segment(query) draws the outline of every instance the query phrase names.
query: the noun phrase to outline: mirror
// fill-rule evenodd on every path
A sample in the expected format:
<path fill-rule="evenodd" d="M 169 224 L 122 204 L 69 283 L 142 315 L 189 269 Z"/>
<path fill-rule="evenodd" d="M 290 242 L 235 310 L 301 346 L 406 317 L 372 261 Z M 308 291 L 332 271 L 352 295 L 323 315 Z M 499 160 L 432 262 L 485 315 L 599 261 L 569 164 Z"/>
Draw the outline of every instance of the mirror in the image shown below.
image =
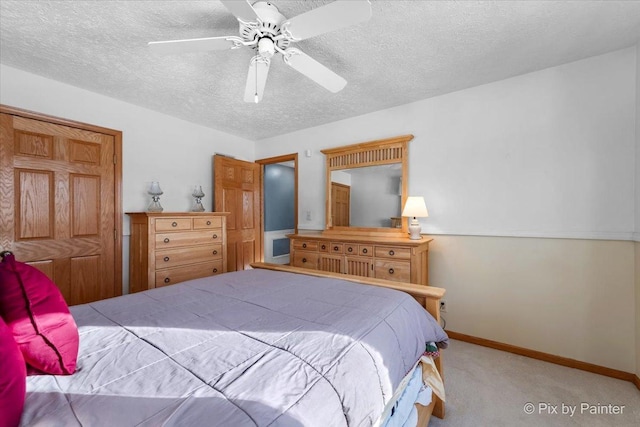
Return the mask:
<path fill-rule="evenodd" d="M 402 169 L 400 163 L 393 164 L 336 170 L 331 171 L 331 213 L 333 226 L 384 228 L 401 228 Z"/>
<path fill-rule="evenodd" d="M 403 136 L 340 147 L 321 151 L 326 157 L 326 230 L 391 233 L 407 232 L 407 221 L 401 218 L 401 210 L 407 196 L 408 178 L 408 143 L 414 135 Z"/>

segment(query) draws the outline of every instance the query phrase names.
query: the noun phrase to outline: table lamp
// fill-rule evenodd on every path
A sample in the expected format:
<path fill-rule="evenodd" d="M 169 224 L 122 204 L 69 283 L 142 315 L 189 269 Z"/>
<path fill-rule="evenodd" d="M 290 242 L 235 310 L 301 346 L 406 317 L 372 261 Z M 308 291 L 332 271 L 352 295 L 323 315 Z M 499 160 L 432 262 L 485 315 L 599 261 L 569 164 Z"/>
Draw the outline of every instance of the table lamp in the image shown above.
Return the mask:
<path fill-rule="evenodd" d="M 402 214 L 403 217 L 410 217 L 412 218 L 409 224 L 410 240 L 419 240 L 422 238 L 420 234 L 421 230 L 421 226 L 417 219 L 419 217 L 428 217 L 428 211 L 423 197 L 419 196 L 410 196 L 406 200 Z"/>
<path fill-rule="evenodd" d="M 157 181 L 153 181 L 149 187 L 148 194 L 152 196 L 152 201 L 148 207 L 148 212 L 162 212 L 163 208 L 159 201 L 160 197 L 163 193 Z"/>

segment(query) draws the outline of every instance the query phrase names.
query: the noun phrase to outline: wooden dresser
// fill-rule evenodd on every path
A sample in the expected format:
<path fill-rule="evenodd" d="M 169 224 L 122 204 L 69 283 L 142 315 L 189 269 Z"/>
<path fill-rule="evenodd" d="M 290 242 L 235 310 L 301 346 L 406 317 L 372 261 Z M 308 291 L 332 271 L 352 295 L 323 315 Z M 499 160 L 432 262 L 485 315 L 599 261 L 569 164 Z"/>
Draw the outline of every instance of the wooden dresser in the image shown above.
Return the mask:
<path fill-rule="evenodd" d="M 419 284 L 428 285 L 428 250 L 429 244 L 433 239 L 425 237 L 420 240 L 411 240 L 407 237 L 379 237 L 366 235 L 329 233 L 323 232 L 312 232 L 288 235 L 290 239 L 290 258 L 293 266 L 360 276 L 377 278 Z"/>
<path fill-rule="evenodd" d="M 173 284 L 188 280 L 226 272 L 226 213 L 209 212 L 163 213 L 139 212 L 141 213 L 127 213 L 131 218 L 131 227 L 129 263 L 129 289 L 130 293 Z"/>

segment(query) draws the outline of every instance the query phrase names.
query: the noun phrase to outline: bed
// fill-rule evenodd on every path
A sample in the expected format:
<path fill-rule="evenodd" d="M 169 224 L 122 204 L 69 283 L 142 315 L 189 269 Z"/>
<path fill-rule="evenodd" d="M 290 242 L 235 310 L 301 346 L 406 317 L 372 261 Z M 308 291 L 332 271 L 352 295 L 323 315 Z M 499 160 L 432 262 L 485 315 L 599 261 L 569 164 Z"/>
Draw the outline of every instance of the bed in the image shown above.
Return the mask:
<path fill-rule="evenodd" d="M 360 278 L 349 280 L 329 274 L 264 264 L 254 264 L 254 269 L 214 276 L 70 308 L 81 333 L 77 372 L 69 376 L 36 375 L 27 378 L 27 395 L 21 426 L 159 426 L 182 425 L 263 426 L 359 426 L 384 424 L 383 414 L 393 410 L 399 389 L 422 362 L 427 341 L 446 348 L 448 338 L 438 323 L 438 300 L 445 291 L 437 288 Z M 419 405 L 419 425 L 426 425 L 429 414 L 444 416 L 444 403 L 435 397 L 429 406 Z M 442 372 L 441 356 L 435 365 Z M 367 287 L 353 281 L 377 285 Z M 435 315 L 426 315 L 423 306 Z"/>

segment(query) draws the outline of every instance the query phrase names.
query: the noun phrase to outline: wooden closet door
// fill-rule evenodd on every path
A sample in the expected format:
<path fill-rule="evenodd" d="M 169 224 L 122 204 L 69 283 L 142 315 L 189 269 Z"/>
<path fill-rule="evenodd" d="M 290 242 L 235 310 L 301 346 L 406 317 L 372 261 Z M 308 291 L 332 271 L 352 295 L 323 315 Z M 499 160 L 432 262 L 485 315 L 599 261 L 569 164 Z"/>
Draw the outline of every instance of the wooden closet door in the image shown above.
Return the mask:
<path fill-rule="evenodd" d="M 261 222 L 261 197 L 260 164 L 237 160 L 222 156 L 214 155 L 214 196 L 216 212 L 231 212 L 227 219 L 227 271 L 238 271 L 248 269 L 252 262 L 262 261 L 263 253 Z"/>
<path fill-rule="evenodd" d="M 115 195 L 114 136 L 8 114 L 0 114 L 0 245 L 3 250 L 11 250 L 18 260 L 30 263 L 48 275 L 59 287 L 68 304 L 73 305 L 111 297 L 119 294 L 116 285 L 121 282 L 115 278 L 116 244 L 117 240 L 114 211 Z"/>

